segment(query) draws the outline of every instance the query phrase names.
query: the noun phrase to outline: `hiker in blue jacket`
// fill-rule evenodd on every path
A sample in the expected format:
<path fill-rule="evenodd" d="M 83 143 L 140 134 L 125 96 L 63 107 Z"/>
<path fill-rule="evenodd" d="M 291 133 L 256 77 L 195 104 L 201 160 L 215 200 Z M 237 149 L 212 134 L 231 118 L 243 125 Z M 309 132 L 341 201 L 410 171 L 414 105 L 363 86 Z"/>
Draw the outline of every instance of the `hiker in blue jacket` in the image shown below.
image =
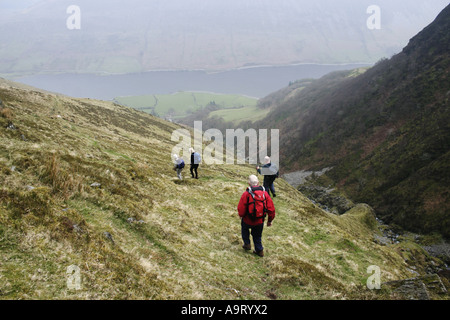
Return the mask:
<path fill-rule="evenodd" d="M 184 169 L 185 165 L 185 163 L 183 159 L 179 157 L 175 154 L 171 157 L 173 157 L 174 165 L 174 169 L 177 173 L 178 178 L 181 180 L 182 180 L 182 170 Z"/>
<path fill-rule="evenodd" d="M 258 173 L 264 176 L 263 185 L 266 190 L 271 192 L 273 198 L 276 197 L 276 194 L 274 186 L 274 182 L 277 177 L 278 179 L 279 173 L 278 169 L 276 165 L 271 163 L 271 161 L 270 157 L 266 156 L 264 160 L 265 160 L 265 164 L 261 167 L 256 168 Z"/>
<path fill-rule="evenodd" d="M 190 169 L 190 171 L 192 178 L 198 179 L 198 171 L 199 165 L 201 161 L 201 155 L 192 148 L 189 149 L 189 150 L 191 154 Z M 195 172 L 195 177 L 194 175 Z"/>

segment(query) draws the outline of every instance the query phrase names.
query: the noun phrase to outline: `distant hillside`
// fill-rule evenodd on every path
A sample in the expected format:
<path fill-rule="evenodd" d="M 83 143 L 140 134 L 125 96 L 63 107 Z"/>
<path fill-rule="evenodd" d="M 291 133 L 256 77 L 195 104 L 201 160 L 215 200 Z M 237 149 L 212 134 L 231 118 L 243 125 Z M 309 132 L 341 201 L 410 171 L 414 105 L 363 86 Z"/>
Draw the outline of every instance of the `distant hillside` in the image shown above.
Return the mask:
<path fill-rule="evenodd" d="M 371 208 L 360 204 L 340 217 L 324 212 L 281 179 L 277 181 L 278 196 L 275 200 L 277 216 L 273 226 L 265 229 L 263 238 L 266 254 L 262 259 L 241 249 L 240 222 L 235 209 L 245 187 L 248 175 L 255 172 L 252 167 L 232 165 L 200 165 L 200 180 L 191 179 L 177 180 L 171 164 L 172 132 L 180 127 L 147 114 L 108 102 L 70 98 L 20 86 L 0 80 L 0 299 L 174 299 L 260 300 L 267 299 L 407 299 L 411 298 L 448 299 L 445 287 L 450 288 L 443 262 L 428 255 L 417 243 L 413 235 L 405 235 L 395 240 L 385 236 L 376 221 Z M 368 266 L 380 266 L 382 290 L 369 290 L 365 284 L 373 273 L 368 272 Z M 403 291 L 408 283 L 401 280 L 412 278 L 422 288 L 420 293 Z M 80 288 L 75 286 L 73 270 L 80 276 Z"/>
<path fill-rule="evenodd" d="M 385 56 L 389 57 L 400 51 L 410 38 L 431 21 L 440 10 L 447 4 L 447 0 L 427 0 L 399 1 L 381 0 L 375 1 L 381 10 L 381 30 L 370 30 L 367 26 L 368 15 L 367 10 L 374 2 L 367 0 L 322 0 L 312 2 L 308 0 L 280 0 L 276 1 L 242 0 L 151 0 L 110 1 L 106 2 L 82 0 L 75 1 L 63 0 L 20 1 L 5 0 L 0 2 L 0 74 L 11 76 L 22 74 L 45 73 L 132 73 L 158 69 L 190 70 L 194 69 L 221 70 L 258 65 L 283 65 L 297 63 L 373 63 Z M 65 23 L 71 15 L 66 12 L 72 4 L 80 7 L 80 30 L 69 30 Z"/>
<path fill-rule="evenodd" d="M 295 92 L 287 98 L 281 94 L 275 109 L 257 126 L 265 128 L 280 128 L 282 164 L 285 171 L 334 169 L 327 172 L 326 176 L 331 179 L 332 184 L 344 190 L 354 200 L 367 203 L 374 207 L 381 218 L 410 230 L 425 232 L 439 232 L 447 237 L 450 237 L 450 166 L 450 109 L 449 105 L 450 85 L 449 75 L 450 67 L 450 5 L 438 16 L 434 22 L 412 39 L 402 52 L 390 59 L 383 59 L 362 75 L 354 78 L 350 72 L 333 73 L 314 82 L 299 92 Z"/>

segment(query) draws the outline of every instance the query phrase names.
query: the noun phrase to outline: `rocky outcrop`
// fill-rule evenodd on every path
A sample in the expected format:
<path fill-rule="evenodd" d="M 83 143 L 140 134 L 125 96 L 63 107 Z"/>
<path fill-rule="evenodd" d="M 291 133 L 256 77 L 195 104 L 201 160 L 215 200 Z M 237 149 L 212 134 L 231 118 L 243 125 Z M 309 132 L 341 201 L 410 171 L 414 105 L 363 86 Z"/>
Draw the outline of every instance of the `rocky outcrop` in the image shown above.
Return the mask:
<path fill-rule="evenodd" d="M 298 190 L 302 193 L 317 205 L 323 209 L 331 213 L 341 215 L 353 208 L 355 205 L 352 201 L 348 199 L 343 195 L 335 190 L 311 184 L 299 185 Z"/>
<path fill-rule="evenodd" d="M 427 252 L 433 256 L 438 258 L 445 262 L 445 263 L 450 264 L 450 244 L 446 243 L 447 242 L 442 242 L 442 243 L 425 246 L 423 247 Z"/>
<path fill-rule="evenodd" d="M 311 177 L 316 178 L 314 177 L 319 177 L 323 175 L 328 171 L 332 169 L 333 168 L 325 168 L 320 171 L 308 171 L 304 170 L 288 173 L 283 174 L 282 177 L 285 180 L 292 186 L 296 188 L 300 185 L 301 185 L 307 182 L 307 180 Z"/>
<path fill-rule="evenodd" d="M 437 297 L 447 294 L 447 288 L 443 283 L 439 275 L 435 274 L 428 275 L 399 281 L 393 281 L 385 283 L 383 285 L 393 290 L 392 293 L 400 299 L 407 300 L 432 300 Z"/>

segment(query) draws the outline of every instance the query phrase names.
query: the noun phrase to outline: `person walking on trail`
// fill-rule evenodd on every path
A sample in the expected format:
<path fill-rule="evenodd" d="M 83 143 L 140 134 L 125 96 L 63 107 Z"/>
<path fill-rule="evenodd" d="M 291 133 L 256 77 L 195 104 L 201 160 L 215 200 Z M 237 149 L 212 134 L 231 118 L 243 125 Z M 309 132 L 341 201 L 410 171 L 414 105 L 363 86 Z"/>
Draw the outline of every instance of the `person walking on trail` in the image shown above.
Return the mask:
<path fill-rule="evenodd" d="M 183 159 L 179 157 L 175 153 L 173 156 L 174 165 L 174 169 L 177 173 L 178 178 L 181 180 L 182 180 L 182 172 L 185 166 L 185 163 Z"/>
<path fill-rule="evenodd" d="M 271 161 L 270 157 L 266 156 L 265 159 L 265 164 L 261 167 L 257 166 L 259 167 L 256 168 L 258 173 L 264 176 L 263 185 L 265 189 L 269 192 L 269 190 L 272 194 L 272 197 L 276 198 L 276 193 L 275 189 L 274 184 L 275 179 L 279 177 L 279 173 L 278 169 L 276 165 L 271 163 Z"/>
<path fill-rule="evenodd" d="M 192 148 L 190 148 L 189 151 L 191 153 L 190 162 L 190 171 L 192 178 L 198 179 L 198 171 L 199 165 L 201 161 L 201 155 Z M 195 172 L 195 176 L 194 174 Z"/>
<path fill-rule="evenodd" d="M 262 244 L 262 235 L 266 216 L 268 216 L 267 227 L 271 226 L 276 214 L 273 202 L 268 192 L 263 187 L 259 186 L 258 178 L 254 175 L 251 175 L 248 181 L 249 187 L 242 195 L 238 205 L 238 213 L 241 219 L 241 233 L 244 244 L 242 249 L 251 250 L 250 234 L 252 236 L 255 250 L 253 252 L 262 258 L 264 255 L 264 248 Z"/>

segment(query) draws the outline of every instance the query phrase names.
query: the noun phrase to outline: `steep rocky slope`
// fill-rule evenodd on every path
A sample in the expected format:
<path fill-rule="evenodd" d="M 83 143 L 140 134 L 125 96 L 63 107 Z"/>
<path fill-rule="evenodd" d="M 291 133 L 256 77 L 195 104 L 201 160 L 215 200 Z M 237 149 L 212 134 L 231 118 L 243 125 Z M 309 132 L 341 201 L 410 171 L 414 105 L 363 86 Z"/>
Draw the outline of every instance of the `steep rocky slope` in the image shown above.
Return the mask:
<path fill-rule="evenodd" d="M 280 99 L 276 109 L 257 125 L 263 128 L 280 128 L 282 163 L 286 173 L 299 170 L 318 171 L 330 168 L 322 182 L 345 191 L 354 201 L 367 203 L 374 207 L 378 215 L 387 221 L 417 232 L 438 232 L 446 237 L 450 237 L 450 202 L 448 188 L 450 184 L 449 152 L 450 148 L 450 109 L 449 105 L 450 85 L 449 75 L 450 67 L 450 6 L 441 12 L 434 22 L 413 38 L 404 50 L 390 59 L 384 59 L 361 75 L 355 77 L 353 72 L 333 73 L 316 81 L 287 99 Z"/>

